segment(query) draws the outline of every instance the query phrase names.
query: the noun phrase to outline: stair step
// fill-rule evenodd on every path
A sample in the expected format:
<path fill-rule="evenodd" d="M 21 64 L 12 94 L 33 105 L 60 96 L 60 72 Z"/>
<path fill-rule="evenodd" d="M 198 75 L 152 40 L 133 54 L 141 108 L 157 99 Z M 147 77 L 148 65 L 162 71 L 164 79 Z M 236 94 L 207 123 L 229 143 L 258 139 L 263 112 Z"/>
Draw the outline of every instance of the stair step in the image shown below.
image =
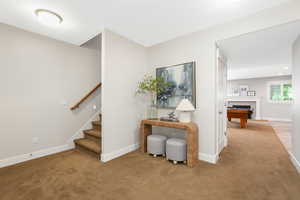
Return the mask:
<path fill-rule="evenodd" d="M 101 125 L 100 120 L 97 120 L 92 122 L 95 126 L 96 125 L 100 126 Z"/>
<path fill-rule="evenodd" d="M 98 138 L 101 138 L 101 131 L 98 129 L 89 129 L 91 130 L 86 130 L 82 131 L 84 132 L 84 134 Z"/>
<path fill-rule="evenodd" d="M 100 144 L 100 140 L 99 143 L 98 143 L 92 140 L 84 138 L 85 139 L 78 139 L 74 140 L 75 144 L 79 146 L 89 150 L 98 154 L 102 153 L 101 152 Z"/>
<path fill-rule="evenodd" d="M 100 120 L 96 120 L 98 121 L 94 121 L 93 120 L 92 125 L 97 126 L 101 126 L 101 124 Z"/>

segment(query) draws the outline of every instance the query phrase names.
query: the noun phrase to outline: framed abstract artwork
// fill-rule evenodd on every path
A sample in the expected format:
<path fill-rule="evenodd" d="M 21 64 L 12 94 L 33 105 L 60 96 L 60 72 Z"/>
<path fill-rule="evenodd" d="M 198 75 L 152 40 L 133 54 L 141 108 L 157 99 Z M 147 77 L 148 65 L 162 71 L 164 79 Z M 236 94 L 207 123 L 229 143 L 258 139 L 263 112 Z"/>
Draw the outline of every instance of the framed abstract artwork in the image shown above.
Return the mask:
<path fill-rule="evenodd" d="M 166 87 L 163 92 L 157 95 L 157 106 L 160 108 L 170 108 L 175 109 L 181 100 L 185 98 L 189 100 L 194 106 L 196 109 L 196 100 L 195 67 L 195 62 L 188 62 L 190 63 L 185 63 L 167 67 L 156 68 L 156 77 L 161 77 L 164 81 L 168 83 Z"/>

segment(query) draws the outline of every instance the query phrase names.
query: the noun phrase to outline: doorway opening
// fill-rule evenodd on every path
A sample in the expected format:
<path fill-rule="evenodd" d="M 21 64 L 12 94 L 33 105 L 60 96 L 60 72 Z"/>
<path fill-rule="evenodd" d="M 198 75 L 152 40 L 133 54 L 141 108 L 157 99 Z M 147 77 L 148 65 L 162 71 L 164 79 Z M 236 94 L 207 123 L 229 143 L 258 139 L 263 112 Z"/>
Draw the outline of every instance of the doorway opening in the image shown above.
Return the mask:
<path fill-rule="evenodd" d="M 262 128 L 261 124 L 265 123 L 273 128 L 287 151 L 291 151 L 291 138 L 292 116 L 293 97 L 292 50 L 293 45 L 300 34 L 300 21 L 296 21 L 291 23 L 281 25 L 235 37 L 222 40 L 216 43 L 217 89 L 216 99 L 217 103 L 217 152 L 221 152 L 227 145 L 230 132 L 230 129 L 249 129 Z"/>

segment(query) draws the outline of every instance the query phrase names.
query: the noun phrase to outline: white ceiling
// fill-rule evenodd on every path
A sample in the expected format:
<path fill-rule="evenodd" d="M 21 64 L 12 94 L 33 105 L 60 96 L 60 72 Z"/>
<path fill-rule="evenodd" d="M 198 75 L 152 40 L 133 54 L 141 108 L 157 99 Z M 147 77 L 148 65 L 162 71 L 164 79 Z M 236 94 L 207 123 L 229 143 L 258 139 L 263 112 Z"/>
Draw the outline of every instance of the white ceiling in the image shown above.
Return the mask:
<path fill-rule="evenodd" d="M 217 43 L 225 54 L 228 60 L 229 75 L 229 79 L 254 78 L 261 77 L 274 76 L 291 75 L 292 47 L 293 43 L 300 34 L 300 21 L 287 24 L 256 32 L 224 40 Z"/>
<path fill-rule="evenodd" d="M 87 0 L 0 0 L 0 22 L 16 26 L 37 33 L 78 45 L 83 43 L 97 34 L 105 27 L 144 45 L 149 46 L 192 32 L 218 24 L 248 15 L 253 14 L 264 9 L 272 7 L 290 0 Z M 34 15 L 34 10 L 39 8 L 44 9 L 48 9 L 58 13 L 64 18 L 64 22 L 57 28 L 46 27 L 39 23 Z"/>

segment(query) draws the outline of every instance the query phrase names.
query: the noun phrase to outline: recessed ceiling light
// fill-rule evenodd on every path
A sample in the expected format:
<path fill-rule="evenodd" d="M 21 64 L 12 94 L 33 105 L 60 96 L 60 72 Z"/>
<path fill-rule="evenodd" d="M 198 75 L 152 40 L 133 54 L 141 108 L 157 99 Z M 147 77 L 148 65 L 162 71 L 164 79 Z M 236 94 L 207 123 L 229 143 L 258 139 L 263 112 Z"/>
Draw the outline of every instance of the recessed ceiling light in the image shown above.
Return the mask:
<path fill-rule="evenodd" d="M 63 22 L 63 18 L 58 14 L 52 11 L 44 9 L 37 9 L 35 12 L 36 15 L 41 23 L 42 23 L 49 26 L 56 26 L 62 23 Z"/>

